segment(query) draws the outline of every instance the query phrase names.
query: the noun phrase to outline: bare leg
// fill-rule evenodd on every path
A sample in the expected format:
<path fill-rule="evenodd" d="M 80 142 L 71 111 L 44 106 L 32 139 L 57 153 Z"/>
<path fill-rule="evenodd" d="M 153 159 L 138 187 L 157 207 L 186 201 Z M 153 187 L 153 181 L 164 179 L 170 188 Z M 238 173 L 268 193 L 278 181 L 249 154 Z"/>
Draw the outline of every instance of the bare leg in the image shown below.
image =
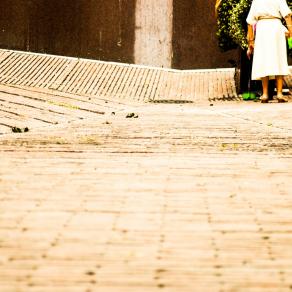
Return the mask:
<path fill-rule="evenodd" d="M 269 97 L 268 94 L 268 93 L 269 77 L 267 76 L 268 77 L 263 77 L 262 80 L 263 94 L 261 98 L 260 98 L 262 103 L 267 102 L 268 102 Z"/>
<path fill-rule="evenodd" d="M 277 96 L 281 96 L 282 95 L 283 83 L 283 76 L 279 75 L 277 76 L 276 76 L 277 92 Z"/>
<path fill-rule="evenodd" d="M 277 77 L 276 75 L 277 89 L 277 98 L 278 102 L 287 102 L 288 100 L 284 97 L 282 93 L 283 85 L 283 76 L 279 75 Z"/>

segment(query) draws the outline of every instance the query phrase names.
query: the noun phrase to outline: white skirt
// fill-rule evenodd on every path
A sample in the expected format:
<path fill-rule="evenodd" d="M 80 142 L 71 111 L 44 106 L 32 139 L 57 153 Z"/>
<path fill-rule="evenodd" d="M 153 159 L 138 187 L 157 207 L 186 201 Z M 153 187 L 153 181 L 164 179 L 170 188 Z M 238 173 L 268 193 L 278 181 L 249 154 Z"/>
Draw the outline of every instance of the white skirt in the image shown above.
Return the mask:
<path fill-rule="evenodd" d="M 287 51 L 285 34 L 286 28 L 284 27 L 279 19 L 266 19 L 258 21 L 256 28 L 256 33 L 254 53 L 252 71 L 252 80 L 257 80 L 263 77 L 270 76 L 270 78 L 275 78 L 276 75 L 289 75 L 290 73 L 288 65 L 287 56 Z"/>

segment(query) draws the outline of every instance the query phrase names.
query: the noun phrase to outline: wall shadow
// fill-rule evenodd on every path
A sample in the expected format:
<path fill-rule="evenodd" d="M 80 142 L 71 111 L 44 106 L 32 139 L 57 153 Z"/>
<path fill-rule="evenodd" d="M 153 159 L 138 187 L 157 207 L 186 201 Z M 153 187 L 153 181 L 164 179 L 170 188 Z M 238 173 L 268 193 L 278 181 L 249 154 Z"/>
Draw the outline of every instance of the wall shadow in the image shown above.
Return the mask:
<path fill-rule="evenodd" d="M 204 0 L 173 0 L 174 5 L 173 14 L 173 56 L 172 67 L 179 69 L 215 68 L 220 67 L 232 67 L 228 61 L 229 59 L 238 60 L 238 54 L 235 50 L 227 53 L 222 53 L 218 47 L 218 43 L 216 35 L 216 22 L 214 14 L 214 10 L 215 0 L 208 1 Z"/>
<path fill-rule="evenodd" d="M 28 28 L 28 0 L 0 0 L 0 44 L 1 48 L 12 49 L 25 50 L 27 46 L 28 38 L 27 32 Z"/>
<path fill-rule="evenodd" d="M 80 11 L 82 19 L 81 31 L 80 32 L 81 37 L 80 56 L 90 58 L 115 61 L 120 62 L 133 63 L 134 61 L 135 24 L 135 14 L 136 0 L 109 0 L 105 1 L 101 0 L 80 0 L 81 4 Z"/>
<path fill-rule="evenodd" d="M 134 61 L 135 19 L 135 0 L 109 0 L 105 1 L 101 0 L 36 0 L 0 0 L 0 44 L 2 48 L 18 49 L 36 52 L 104 60 L 109 61 L 128 62 L 130 63 Z"/>

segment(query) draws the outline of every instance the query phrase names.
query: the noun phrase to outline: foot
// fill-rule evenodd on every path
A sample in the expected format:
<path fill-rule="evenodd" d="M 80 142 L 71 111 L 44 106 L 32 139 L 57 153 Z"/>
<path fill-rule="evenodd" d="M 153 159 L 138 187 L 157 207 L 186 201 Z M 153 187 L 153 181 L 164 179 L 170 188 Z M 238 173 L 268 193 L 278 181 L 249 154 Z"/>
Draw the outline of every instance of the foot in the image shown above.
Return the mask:
<path fill-rule="evenodd" d="M 279 103 L 288 102 L 288 100 L 286 96 L 285 98 L 282 94 L 278 94 L 276 98 Z"/>
<path fill-rule="evenodd" d="M 269 101 L 269 97 L 266 95 L 262 95 L 260 98 L 261 103 L 267 103 Z"/>

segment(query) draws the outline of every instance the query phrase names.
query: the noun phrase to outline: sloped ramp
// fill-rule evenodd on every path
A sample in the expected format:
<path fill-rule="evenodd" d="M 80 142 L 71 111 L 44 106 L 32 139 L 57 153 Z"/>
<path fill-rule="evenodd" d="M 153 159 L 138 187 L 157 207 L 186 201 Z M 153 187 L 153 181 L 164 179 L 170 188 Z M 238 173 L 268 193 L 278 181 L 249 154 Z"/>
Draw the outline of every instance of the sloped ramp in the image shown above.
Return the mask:
<path fill-rule="evenodd" d="M 14 51 L 0 50 L 0 83 L 8 85 L 12 85 L 25 88 L 37 88 L 43 91 L 56 91 L 90 97 L 96 97 L 114 100 L 123 100 L 143 102 L 156 101 L 160 101 L 205 102 L 219 97 L 223 97 L 231 99 L 237 99 L 234 78 L 234 69 L 202 70 L 195 70 L 185 71 L 154 68 L 125 64 L 47 55 L 38 54 Z"/>

